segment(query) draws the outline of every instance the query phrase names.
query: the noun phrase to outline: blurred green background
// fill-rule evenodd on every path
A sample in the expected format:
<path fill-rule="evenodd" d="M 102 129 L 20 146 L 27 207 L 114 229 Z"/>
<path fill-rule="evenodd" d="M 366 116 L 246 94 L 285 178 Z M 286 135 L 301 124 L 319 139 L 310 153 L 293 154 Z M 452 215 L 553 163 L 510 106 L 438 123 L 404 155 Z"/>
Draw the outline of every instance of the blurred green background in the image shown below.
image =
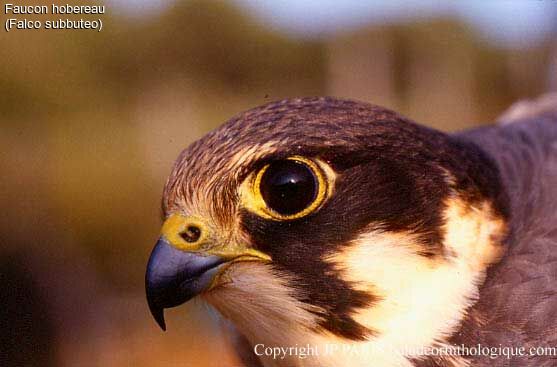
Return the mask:
<path fill-rule="evenodd" d="M 557 86 L 557 41 L 556 32 L 503 42 L 492 38 L 451 13 L 412 16 L 412 9 L 403 17 L 376 16 L 350 23 L 348 18 L 325 31 L 290 32 L 288 22 L 278 27 L 271 13 L 266 16 L 245 1 L 179 1 L 161 5 L 143 15 L 140 1 L 128 4 L 122 1 L 107 4 L 102 32 L 79 30 L 0 32 L 0 198 L 3 212 L 0 216 L 0 273 L 2 282 L 0 366 L 240 366 L 227 342 L 220 337 L 218 322 L 202 304 L 194 302 L 168 312 L 168 332 L 162 333 L 150 316 L 144 297 L 144 269 L 160 227 L 160 195 L 171 165 L 181 149 L 238 112 L 272 100 L 295 96 L 328 95 L 352 98 L 387 106 L 429 126 L 452 131 L 492 121 L 515 100 L 532 97 Z M 66 18 L 98 19 L 84 15 Z M 27 16 L 44 20 L 55 16 Z M 554 1 L 552 19 L 557 23 Z M 53 3 L 39 0 L 34 5 Z"/>

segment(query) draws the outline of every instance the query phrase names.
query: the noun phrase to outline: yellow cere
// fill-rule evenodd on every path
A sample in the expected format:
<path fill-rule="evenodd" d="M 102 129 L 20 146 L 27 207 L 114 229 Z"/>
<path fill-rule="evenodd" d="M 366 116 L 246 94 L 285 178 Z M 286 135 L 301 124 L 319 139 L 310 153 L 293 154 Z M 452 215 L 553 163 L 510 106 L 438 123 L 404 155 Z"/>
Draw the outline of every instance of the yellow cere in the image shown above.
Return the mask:
<path fill-rule="evenodd" d="M 203 220 L 199 218 L 190 216 L 186 217 L 178 213 L 176 213 L 169 216 L 164 223 L 161 230 L 161 234 L 170 244 L 179 249 L 189 251 L 200 250 L 207 241 L 207 235 L 209 232 L 207 226 Z M 190 243 L 184 240 L 181 235 L 187 228 L 189 226 L 195 226 L 200 229 L 201 235 L 199 239 L 194 243 Z"/>
<path fill-rule="evenodd" d="M 272 260 L 270 256 L 257 250 L 240 243 L 219 241 L 217 236 L 214 235 L 209 227 L 203 219 L 195 216 L 186 216 L 176 213 L 169 216 L 162 226 L 161 235 L 169 244 L 182 251 L 199 252 L 207 254 L 219 256 L 235 261 L 252 261 L 254 260 L 267 262 Z M 188 242 L 180 235 L 185 232 L 188 226 L 194 226 L 200 229 L 200 236 L 198 240 L 192 243 Z"/>

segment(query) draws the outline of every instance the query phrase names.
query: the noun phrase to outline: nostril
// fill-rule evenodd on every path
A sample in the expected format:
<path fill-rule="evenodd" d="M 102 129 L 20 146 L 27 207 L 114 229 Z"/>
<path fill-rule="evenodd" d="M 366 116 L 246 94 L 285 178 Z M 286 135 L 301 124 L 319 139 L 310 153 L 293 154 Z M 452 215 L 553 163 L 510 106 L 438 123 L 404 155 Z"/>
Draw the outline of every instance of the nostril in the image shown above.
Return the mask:
<path fill-rule="evenodd" d="M 200 228 L 194 225 L 190 225 L 186 227 L 186 228 L 180 235 L 186 242 L 193 243 L 197 242 L 201 236 L 201 232 Z"/>

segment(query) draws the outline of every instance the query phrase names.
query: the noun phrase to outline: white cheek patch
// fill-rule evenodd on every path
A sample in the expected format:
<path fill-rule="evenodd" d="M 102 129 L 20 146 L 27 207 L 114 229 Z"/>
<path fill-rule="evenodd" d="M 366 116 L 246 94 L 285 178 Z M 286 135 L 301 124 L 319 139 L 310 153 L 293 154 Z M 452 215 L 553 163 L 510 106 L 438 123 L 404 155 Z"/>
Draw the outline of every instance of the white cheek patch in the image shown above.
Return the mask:
<path fill-rule="evenodd" d="M 349 250 L 331 259 L 340 269 L 345 269 L 342 273 L 345 280 L 356 282 L 361 290 L 372 292 L 381 298 L 372 308 L 362 310 L 353 316 L 356 321 L 376 331 L 378 336 L 372 339 L 373 343 L 386 349 L 404 350 L 429 345 L 450 335 L 463 316 L 466 309 L 477 296 L 477 278 L 461 264 L 443 264 L 419 255 L 411 245 L 406 246 L 404 242 L 412 241 L 413 237 L 404 238 L 400 235 L 370 233 L 359 238 Z"/>
<path fill-rule="evenodd" d="M 460 260 L 468 264 L 472 271 L 481 272 L 485 271 L 489 265 L 498 261 L 503 254 L 504 249 L 501 244 L 507 233 L 507 227 L 505 221 L 497 216 L 488 202 L 483 202 L 475 206 L 468 206 L 460 200 L 456 199 L 452 199 L 448 203 L 445 213 L 445 223 L 444 227 L 445 233 L 444 246 L 455 254 Z"/>
<path fill-rule="evenodd" d="M 411 360 L 422 348 L 443 346 L 458 329 L 469 308 L 477 301 L 480 286 L 484 282 L 486 269 L 502 255 L 501 242 L 506 232 L 505 222 L 497 217 L 488 202 L 472 207 L 454 196 L 446 202 L 443 246 L 447 255 L 430 258 L 419 255 L 423 249 L 416 236 L 409 233 L 371 231 L 359 237 L 342 251 L 324 259 L 334 265 L 339 275 L 356 289 L 368 292 L 378 297 L 378 301 L 368 308 L 358 310 L 353 316 L 354 320 L 377 333 L 363 341 L 351 341 L 332 334 L 318 327 L 319 319 L 313 312 L 322 311 L 298 300 L 299 296 L 292 286 L 296 280 L 289 279 L 287 274 L 279 273 L 268 265 L 250 262 L 234 264 L 224 275 L 225 284 L 202 296 L 226 318 L 231 320 L 252 345 L 261 344 L 286 347 L 310 345 L 320 351 L 319 355 L 303 359 L 288 355 L 285 360 L 275 360 L 263 357 L 263 365 L 268 366 L 335 366 L 368 367 L 371 360 L 376 367 L 398 366 L 413 367 Z M 446 360 L 452 366 L 468 366 L 468 362 L 459 356 Z"/>
<path fill-rule="evenodd" d="M 459 198 L 451 198 L 446 204 L 443 246 L 451 256 L 434 258 L 428 258 L 419 255 L 420 246 L 415 236 L 408 233 L 396 233 L 372 231 L 359 237 L 346 250 L 327 259 L 339 270 L 343 279 L 355 283 L 357 288 L 378 295 L 381 299 L 370 308 L 361 310 L 353 316 L 356 321 L 377 332 L 377 336 L 364 343 L 372 350 L 384 350 L 397 351 L 402 356 L 407 356 L 426 347 L 442 345 L 459 327 L 468 310 L 478 299 L 480 285 L 484 283 L 486 268 L 501 257 L 502 251 L 500 243 L 506 231 L 505 222 L 495 216 L 487 201 L 476 208 L 468 206 Z M 462 360 L 454 360 L 455 365 L 466 363 Z"/>

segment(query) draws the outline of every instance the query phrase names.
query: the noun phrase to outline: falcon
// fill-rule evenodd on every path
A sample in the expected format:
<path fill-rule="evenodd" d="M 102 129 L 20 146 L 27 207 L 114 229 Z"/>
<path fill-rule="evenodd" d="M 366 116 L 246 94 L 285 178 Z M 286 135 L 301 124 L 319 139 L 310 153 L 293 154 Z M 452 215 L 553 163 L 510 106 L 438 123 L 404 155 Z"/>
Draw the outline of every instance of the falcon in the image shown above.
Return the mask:
<path fill-rule="evenodd" d="M 332 98 L 301 98 L 274 102 L 240 114 L 185 149 L 178 158 L 164 188 L 162 203 L 164 218 L 161 233 L 147 264 L 146 289 L 149 308 L 157 323 L 165 330 L 164 311 L 199 296 L 231 324 L 229 331 L 245 364 L 252 366 L 400 366 L 404 367 L 485 366 L 557 366 L 557 96 L 548 96 L 538 101 L 518 104 L 493 125 L 452 134 L 429 129 L 380 106 Z"/>

